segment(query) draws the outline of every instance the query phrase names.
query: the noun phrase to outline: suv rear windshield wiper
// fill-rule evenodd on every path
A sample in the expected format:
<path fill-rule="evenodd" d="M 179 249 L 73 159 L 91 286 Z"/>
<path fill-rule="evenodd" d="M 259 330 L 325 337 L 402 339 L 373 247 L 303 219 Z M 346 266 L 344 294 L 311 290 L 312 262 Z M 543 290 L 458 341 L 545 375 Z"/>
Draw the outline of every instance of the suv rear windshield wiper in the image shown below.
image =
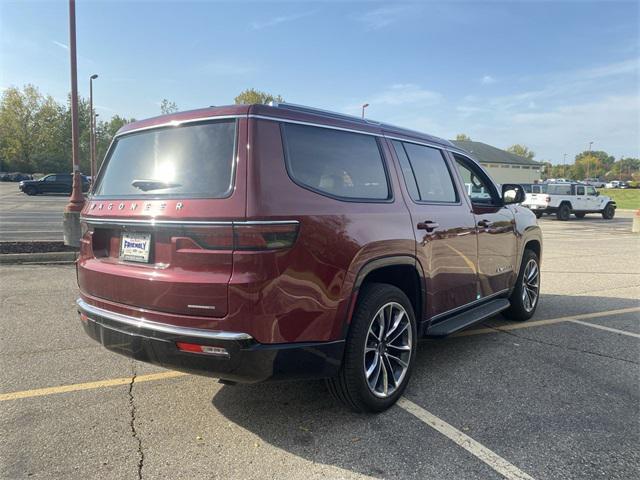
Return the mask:
<path fill-rule="evenodd" d="M 164 189 L 178 187 L 182 185 L 178 183 L 155 180 L 132 180 L 131 185 L 144 191 L 148 191 L 160 189 Z"/>

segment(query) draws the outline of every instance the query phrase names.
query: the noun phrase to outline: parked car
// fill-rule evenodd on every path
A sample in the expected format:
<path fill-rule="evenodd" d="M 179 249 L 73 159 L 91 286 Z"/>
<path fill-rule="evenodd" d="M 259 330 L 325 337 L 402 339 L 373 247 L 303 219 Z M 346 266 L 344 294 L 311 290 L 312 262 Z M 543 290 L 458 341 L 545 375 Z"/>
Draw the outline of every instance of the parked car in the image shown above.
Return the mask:
<path fill-rule="evenodd" d="M 0 181 L 11 182 L 19 182 L 25 180 L 29 180 L 33 178 L 30 174 L 26 174 L 17 172 L 12 172 L 14 173 L 3 173 L 0 177 Z"/>
<path fill-rule="evenodd" d="M 19 183 L 19 189 L 28 195 L 33 195 L 45 193 L 66 193 L 70 194 L 72 191 L 73 178 L 71 174 L 58 173 L 56 174 L 49 174 L 37 180 L 24 180 Z M 90 183 L 86 177 L 82 175 L 82 192 L 88 192 L 90 185 Z"/>
<path fill-rule="evenodd" d="M 533 213 L 517 205 L 525 199 L 520 185 L 496 185 L 471 155 L 450 142 L 429 135 L 312 108 L 280 104 L 210 108 L 173 114 L 128 124 L 117 133 L 81 217 L 83 232 L 77 270 L 80 297 L 76 303 L 86 334 L 117 353 L 174 369 L 216 377 L 227 383 L 324 377 L 334 396 L 356 411 L 381 411 L 391 406 L 404 391 L 414 366 L 419 337 L 446 337 L 500 312 L 517 321 L 531 318 L 539 302 L 542 238 Z"/>
<path fill-rule="evenodd" d="M 589 179 L 585 179 L 582 183 L 586 185 L 590 185 L 595 187 L 596 188 L 604 188 L 606 184 L 606 182 L 602 181 L 597 178 L 587 178 Z"/>
<path fill-rule="evenodd" d="M 556 214 L 558 219 L 567 221 L 572 213 L 578 218 L 584 218 L 587 213 L 600 213 L 604 219 L 611 219 L 615 216 L 616 203 L 608 196 L 600 195 L 593 186 L 574 183 L 562 183 L 558 184 L 548 184 L 546 194 L 533 195 L 522 204 L 532 210 L 539 219 L 544 213 L 551 214 Z"/>

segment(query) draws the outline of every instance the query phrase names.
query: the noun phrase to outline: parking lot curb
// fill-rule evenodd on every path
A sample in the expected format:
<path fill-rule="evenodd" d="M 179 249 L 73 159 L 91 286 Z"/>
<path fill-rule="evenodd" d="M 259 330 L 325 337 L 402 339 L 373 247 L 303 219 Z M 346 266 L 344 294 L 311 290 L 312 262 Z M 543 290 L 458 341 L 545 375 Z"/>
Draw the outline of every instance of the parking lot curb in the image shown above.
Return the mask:
<path fill-rule="evenodd" d="M 78 253 L 74 251 L 68 251 L 64 252 L 54 252 L 34 253 L 0 254 L 0 265 L 15 264 L 27 264 L 74 263 Z"/>

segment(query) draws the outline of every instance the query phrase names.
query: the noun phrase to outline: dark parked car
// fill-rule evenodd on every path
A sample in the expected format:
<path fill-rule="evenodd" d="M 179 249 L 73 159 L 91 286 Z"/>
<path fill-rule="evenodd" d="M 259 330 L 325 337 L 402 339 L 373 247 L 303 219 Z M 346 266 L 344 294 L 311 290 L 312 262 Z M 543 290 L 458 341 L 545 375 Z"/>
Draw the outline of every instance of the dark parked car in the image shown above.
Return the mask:
<path fill-rule="evenodd" d="M 80 297 L 76 303 L 86 333 L 112 351 L 169 368 L 217 377 L 226 383 L 324 377 L 332 394 L 354 410 L 381 411 L 392 405 L 404 391 L 414 366 L 419 338 L 446 336 L 502 312 L 514 320 L 527 320 L 535 313 L 539 298 L 542 238 L 533 212 L 517 205 L 525 198 L 520 185 L 497 186 L 470 155 L 446 140 L 413 131 L 305 107 L 282 104 L 220 107 L 179 113 L 128 124 L 117 133 L 81 218 L 84 233 L 77 268 Z M 475 187 L 468 195 L 466 183 Z"/>
<path fill-rule="evenodd" d="M 34 195 L 44 193 L 66 193 L 70 194 L 72 190 L 72 174 L 59 174 L 49 174 L 38 180 L 29 180 L 21 181 L 19 185 L 19 189 L 28 195 Z M 88 192 L 90 185 L 88 178 L 83 175 L 82 178 L 82 188 L 83 192 Z"/>
<path fill-rule="evenodd" d="M 32 175 L 28 174 L 18 173 L 20 172 L 15 172 L 13 173 L 4 173 L 0 174 L 0 181 L 11 182 L 19 182 L 25 180 L 30 180 L 33 178 Z"/>

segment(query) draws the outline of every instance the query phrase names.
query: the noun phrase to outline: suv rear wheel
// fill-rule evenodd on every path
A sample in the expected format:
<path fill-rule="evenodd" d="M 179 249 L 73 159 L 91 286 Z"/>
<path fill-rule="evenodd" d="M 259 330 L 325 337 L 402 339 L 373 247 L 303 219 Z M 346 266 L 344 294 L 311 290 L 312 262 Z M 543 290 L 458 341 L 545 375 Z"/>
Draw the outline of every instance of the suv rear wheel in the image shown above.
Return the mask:
<path fill-rule="evenodd" d="M 525 249 L 520 270 L 514 289 L 509 299 L 511 304 L 509 308 L 503 312 L 505 316 L 513 320 L 520 321 L 525 321 L 532 317 L 537 307 L 539 298 L 540 286 L 540 275 L 539 260 L 537 254 L 529 249 Z"/>
<path fill-rule="evenodd" d="M 570 204 L 564 203 L 559 206 L 559 207 L 557 211 L 557 218 L 562 221 L 568 221 L 571 213 L 571 209 L 569 205 Z"/>
<path fill-rule="evenodd" d="M 613 205 L 614 204 L 608 203 L 602 212 L 602 217 L 605 219 L 610 219 L 614 218 L 615 213 L 615 209 Z"/>
<path fill-rule="evenodd" d="M 417 330 L 415 317 L 411 303 L 405 294 L 395 286 L 384 284 L 371 284 L 363 287 L 348 335 L 342 367 L 339 375 L 327 381 L 328 388 L 334 397 L 355 411 L 380 412 L 392 406 L 402 394 L 409 380 L 416 354 L 417 340 Z"/>

